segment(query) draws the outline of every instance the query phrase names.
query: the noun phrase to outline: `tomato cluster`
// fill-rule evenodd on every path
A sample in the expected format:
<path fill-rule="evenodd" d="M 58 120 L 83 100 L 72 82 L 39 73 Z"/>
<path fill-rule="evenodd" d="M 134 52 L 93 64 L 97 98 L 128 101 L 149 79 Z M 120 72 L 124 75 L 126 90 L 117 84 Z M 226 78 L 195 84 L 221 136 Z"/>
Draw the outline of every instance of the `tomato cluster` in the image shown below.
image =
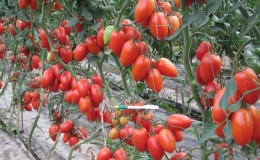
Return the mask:
<path fill-rule="evenodd" d="M 20 9 L 26 9 L 29 5 L 29 9 L 33 11 L 39 10 L 38 9 L 37 0 L 18 0 L 18 5 Z M 52 3 L 52 7 L 56 10 L 61 10 L 62 8 L 61 4 L 56 1 L 57 0 L 52 0 L 51 5 Z M 46 0 L 42 0 L 44 1 L 38 1 L 41 3 L 46 2 Z"/>
<path fill-rule="evenodd" d="M 117 150 L 113 153 L 113 151 L 106 147 L 105 147 L 101 149 L 98 153 L 96 160 L 129 160 L 127 153 L 123 148 L 121 148 Z"/>
<path fill-rule="evenodd" d="M 28 111 L 31 111 L 32 109 L 32 108 L 36 110 L 40 107 L 40 94 L 38 90 L 36 90 L 32 92 L 26 91 L 25 91 L 23 95 L 22 102 L 25 104 L 21 107 Z M 47 94 L 44 94 L 44 99 L 43 103 L 42 104 L 44 108 L 48 102 L 47 98 Z"/>
<path fill-rule="evenodd" d="M 162 39 L 170 35 L 171 35 L 178 29 L 182 22 L 178 13 L 173 15 L 172 14 L 172 7 L 170 3 L 168 2 L 163 2 L 159 0 L 153 1 L 155 0 L 139 0 L 136 6 L 134 16 L 136 22 L 141 24 L 142 27 L 146 27 L 149 26 L 150 31 L 153 36 L 157 39 Z"/>

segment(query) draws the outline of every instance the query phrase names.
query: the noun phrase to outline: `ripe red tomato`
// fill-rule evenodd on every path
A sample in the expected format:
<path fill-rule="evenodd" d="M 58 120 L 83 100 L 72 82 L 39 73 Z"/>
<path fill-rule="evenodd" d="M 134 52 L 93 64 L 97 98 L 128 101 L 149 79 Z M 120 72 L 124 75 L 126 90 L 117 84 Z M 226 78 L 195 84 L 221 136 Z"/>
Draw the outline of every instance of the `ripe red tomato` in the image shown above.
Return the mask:
<path fill-rule="evenodd" d="M 131 65 L 136 59 L 140 54 L 140 50 L 137 44 L 138 43 L 135 43 L 131 41 L 128 41 L 124 43 L 121 53 L 120 58 L 121 65 L 126 67 Z"/>
<path fill-rule="evenodd" d="M 123 31 L 119 31 L 119 32 L 115 30 L 111 32 L 110 38 L 109 47 L 114 54 L 118 56 L 120 56 L 121 52 L 122 49 L 126 41 L 125 35 Z"/>
<path fill-rule="evenodd" d="M 161 39 L 165 38 L 168 34 L 168 24 L 167 20 L 165 16 L 162 12 L 155 12 L 157 13 L 153 13 L 151 17 L 150 16 L 149 25 L 150 31 L 155 38 L 157 39 Z"/>
<path fill-rule="evenodd" d="M 160 134 L 159 133 L 163 128 L 165 128 L 165 126 L 160 124 L 158 124 L 158 125 L 150 127 L 149 133 L 150 133 L 154 134 L 152 133 L 156 134 Z"/>
<path fill-rule="evenodd" d="M 55 64 L 57 65 L 53 65 L 52 68 L 54 72 L 56 78 L 60 81 L 61 81 L 62 69 L 64 68 L 59 64 Z"/>
<path fill-rule="evenodd" d="M 173 135 L 174 135 L 176 143 L 177 142 L 181 142 L 183 139 L 183 132 L 181 131 L 173 131 Z"/>
<path fill-rule="evenodd" d="M 178 17 L 174 15 L 175 16 L 168 16 L 169 26 L 169 35 L 170 35 L 174 34 L 176 30 L 180 27 L 181 23 Z"/>
<path fill-rule="evenodd" d="M 99 29 L 97 37 L 97 42 L 100 47 L 103 48 L 105 47 L 104 40 L 103 41 L 104 33 L 104 29 L 102 28 L 100 29 Z"/>
<path fill-rule="evenodd" d="M 202 59 L 201 60 L 200 67 L 200 71 L 201 77 L 204 81 L 204 82 L 208 83 L 212 81 L 217 77 L 220 72 L 222 63 L 221 60 L 221 58 L 217 55 L 212 54 L 208 53 L 209 54 L 204 55 Z"/>
<path fill-rule="evenodd" d="M 260 120 L 260 114 L 259 109 L 258 109 L 254 106 L 250 106 L 248 109 L 251 114 L 251 115 L 253 122 L 253 134 L 251 140 L 255 140 L 259 138 L 260 138 L 260 122 L 259 124 Z"/>
<path fill-rule="evenodd" d="M 139 0 L 136 6 L 134 15 L 135 19 L 135 21 L 139 23 L 146 20 L 146 19 L 150 19 L 149 18 L 152 14 L 153 13 L 155 8 L 155 4 L 154 0 Z"/>
<path fill-rule="evenodd" d="M 133 78 L 136 82 L 140 81 L 144 79 L 148 73 L 150 69 L 150 60 L 142 55 L 139 55 L 135 61 L 132 68 L 132 74 Z"/>
<path fill-rule="evenodd" d="M 148 150 L 152 158 L 156 160 L 161 160 L 164 155 L 164 151 L 159 142 L 159 137 L 157 134 L 153 136 L 150 136 L 147 142 Z"/>
<path fill-rule="evenodd" d="M 81 97 L 83 97 L 87 96 L 89 92 L 89 87 L 90 89 L 88 79 L 80 79 L 77 83 L 77 87 L 78 93 L 79 93 Z"/>
<path fill-rule="evenodd" d="M 50 126 L 49 129 L 49 134 L 52 140 L 55 141 L 56 141 L 57 133 L 58 133 L 60 129 L 59 125 L 54 124 Z"/>
<path fill-rule="evenodd" d="M 90 98 L 88 96 L 86 97 L 81 97 L 78 104 L 79 108 L 82 113 L 86 113 L 90 111 L 88 110 L 90 110 L 92 106 L 92 102 Z"/>
<path fill-rule="evenodd" d="M 71 147 L 78 143 L 78 138 L 74 136 L 71 136 L 69 140 L 69 143 L 70 147 Z"/>
<path fill-rule="evenodd" d="M 31 102 L 32 106 L 35 110 L 39 110 L 38 109 L 40 106 L 40 102 L 38 101 L 32 100 Z"/>
<path fill-rule="evenodd" d="M 64 133 L 63 138 L 63 143 L 67 143 L 69 140 L 71 136 L 71 133 Z"/>
<path fill-rule="evenodd" d="M 255 72 L 250 68 L 246 68 L 246 69 L 242 71 L 235 74 L 235 79 L 236 85 L 240 94 L 242 95 L 246 92 L 250 90 L 255 89 L 258 87 L 259 80 Z M 256 102 L 259 98 L 260 94 L 260 90 L 256 90 L 256 91 L 251 92 L 244 97 L 243 100 L 245 102 L 251 104 L 255 104 Z"/>
<path fill-rule="evenodd" d="M 71 84 L 72 78 L 72 76 L 70 72 L 68 71 L 64 71 L 61 76 L 61 83 L 66 86 L 69 86 L 69 89 Z"/>
<path fill-rule="evenodd" d="M 98 84 L 102 89 L 104 86 L 102 78 L 100 75 L 96 74 L 97 75 L 93 75 L 91 79 L 94 84 Z"/>
<path fill-rule="evenodd" d="M 151 69 L 149 73 L 146 75 L 145 80 L 145 81 L 150 89 L 155 92 L 158 93 L 161 91 L 163 84 L 163 80 L 161 74 L 158 69 L 154 69 L 156 68 L 152 69 Z"/>
<path fill-rule="evenodd" d="M 6 28 L 1 22 L 0 24 L 0 34 L 2 34 L 6 29 Z"/>
<path fill-rule="evenodd" d="M 221 143 L 216 145 L 216 149 L 221 148 L 228 148 L 229 147 L 227 143 Z M 229 152 L 232 158 L 230 159 L 234 160 L 234 149 L 232 146 L 229 150 Z M 219 152 L 215 152 L 214 155 L 214 160 L 219 160 Z"/>
<path fill-rule="evenodd" d="M 117 150 L 114 154 L 115 159 L 118 160 L 128 160 L 129 159 L 127 154 L 125 150 L 122 148 L 121 148 Z"/>
<path fill-rule="evenodd" d="M 74 128 L 74 124 L 71 120 L 67 120 L 63 122 L 60 127 L 60 132 L 63 133 L 68 133 Z"/>
<path fill-rule="evenodd" d="M 112 158 L 113 154 L 113 153 L 109 148 L 105 147 L 103 148 L 99 151 L 97 155 L 97 159 L 95 160 L 109 160 L 107 159 Z"/>
<path fill-rule="evenodd" d="M 26 104 L 29 104 L 31 101 L 32 97 L 30 96 L 30 92 L 26 91 L 25 90 L 22 101 Z"/>
<path fill-rule="evenodd" d="M 39 34 L 41 40 L 40 44 L 41 42 L 41 47 L 44 48 L 48 48 L 49 47 L 49 43 L 46 35 L 43 29 L 40 29 L 40 33 Z M 51 36 L 51 32 L 48 30 L 49 35 Z M 18 25 L 17 27 L 19 28 Z M 20 29 L 22 30 L 21 27 Z"/>
<path fill-rule="evenodd" d="M 43 73 L 41 80 L 41 85 L 44 89 L 45 88 L 52 84 L 54 81 L 55 76 L 53 71 L 52 68 L 48 68 L 50 69 L 46 69 Z"/>
<path fill-rule="evenodd" d="M 170 3 L 168 2 L 159 2 L 158 5 L 162 11 L 167 13 L 167 14 L 171 15 L 172 11 L 172 7 Z"/>
<path fill-rule="evenodd" d="M 140 49 L 140 54 L 145 54 L 146 52 L 146 50 L 147 46 L 145 42 L 138 42 L 138 45 Z"/>
<path fill-rule="evenodd" d="M 225 136 L 223 130 L 226 125 L 226 122 L 221 122 L 217 124 L 219 125 L 218 126 L 215 130 L 215 134 L 219 137 L 221 138 L 225 138 Z"/>
<path fill-rule="evenodd" d="M 89 94 L 92 101 L 96 103 L 101 103 L 103 100 L 103 93 L 102 89 L 99 85 L 95 84 L 91 84 L 93 85 L 90 85 Z"/>
<path fill-rule="evenodd" d="M 135 129 L 133 135 L 132 134 L 133 143 L 136 149 L 141 152 L 145 152 L 147 149 L 147 143 L 149 136 L 147 130 L 143 127 L 139 129 Z"/>
<path fill-rule="evenodd" d="M 133 27 L 129 27 L 125 33 L 125 35 L 126 41 L 133 40 L 133 39 L 137 41 L 140 41 L 142 36 L 142 35 L 138 30 Z"/>
<path fill-rule="evenodd" d="M 222 89 L 216 92 L 214 98 L 213 102 L 212 115 L 213 120 L 217 122 L 222 122 L 226 119 L 227 115 L 225 114 L 228 114 L 230 112 L 227 108 L 226 113 L 224 111 L 221 107 L 220 109 L 219 103 L 221 99 L 224 94 L 225 90 L 225 88 L 222 88 Z"/>
<path fill-rule="evenodd" d="M 180 114 L 174 114 L 170 116 L 169 116 L 167 120 L 168 128 L 173 131 L 182 131 L 190 127 L 192 123 L 192 120 L 188 117 L 184 115 Z"/>
<path fill-rule="evenodd" d="M 232 134 L 233 138 L 238 145 L 245 146 L 250 142 L 252 137 L 253 133 L 254 126 L 252 117 L 249 111 L 243 108 L 240 108 L 240 109 L 232 114 L 231 119 Z"/>
<path fill-rule="evenodd" d="M 60 26 L 56 28 L 55 31 L 55 35 L 58 40 L 60 43 L 60 44 L 64 44 L 66 41 L 66 33 L 65 29 L 61 26 Z"/>
<path fill-rule="evenodd" d="M 200 61 L 203 57 L 205 54 L 213 52 L 212 51 L 212 47 L 211 43 L 204 41 L 202 41 L 199 45 L 197 49 L 196 50 L 196 58 Z"/>
<path fill-rule="evenodd" d="M 172 153 L 174 150 L 176 146 L 176 143 L 175 138 L 171 130 L 167 129 L 162 129 L 159 134 L 159 142 L 164 151 L 169 152 L 167 153 Z"/>
<path fill-rule="evenodd" d="M 205 94 L 210 94 L 214 93 L 219 90 L 221 86 L 220 85 L 220 84 L 215 81 L 213 81 L 209 83 L 205 86 L 204 91 Z M 209 97 L 206 95 L 207 96 L 202 95 L 201 100 L 202 104 L 206 107 L 209 107 L 213 105 L 213 98 Z"/>
<path fill-rule="evenodd" d="M 39 63 L 41 60 L 39 56 L 37 55 L 33 55 L 32 57 L 31 66 L 36 69 L 38 69 Z"/>
<path fill-rule="evenodd" d="M 81 97 L 77 89 L 74 89 L 71 96 L 71 103 L 74 104 L 78 104 Z"/>
<path fill-rule="evenodd" d="M 195 76 L 196 80 L 199 84 L 203 86 L 207 84 L 206 81 L 205 83 L 201 76 L 200 71 L 200 64 L 199 64 L 195 72 Z"/>
<path fill-rule="evenodd" d="M 143 127 L 148 131 L 149 131 L 151 126 L 151 122 L 153 119 L 153 115 L 150 113 L 146 113 L 148 114 L 138 114 L 138 116 L 136 118 L 136 124 L 137 124 Z"/>
<path fill-rule="evenodd" d="M 37 1 L 38 0 L 30 0 L 29 6 L 30 10 L 35 10 L 33 11 L 38 10 Z"/>
<path fill-rule="evenodd" d="M 62 5 L 59 3 L 55 1 L 54 2 L 54 9 L 60 11 L 58 10 L 62 10 Z"/>
<path fill-rule="evenodd" d="M 73 53 L 71 49 L 68 49 L 63 47 L 59 50 L 59 54 L 63 62 L 66 64 L 72 61 L 73 55 Z"/>
<path fill-rule="evenodd" d="M 119 23 L 123 26 L 122 29 L 122 30 L 125 34 L 127 30 L 129 28 L 131 28 L 131 26 L 126 26 L 129 25 L 134 23 L 132 21 L 128 19 L 124 19 L 124 20 L 121 21 L 123 22 Z M 127 25 L 125 26 L 123 25 Z"/>
<path fill-rule="evenodd" d="M 16 36 L 16 32 L 13 25 L 11 24 L 9 24 L 9 31 L 12 36 Z"/>
<path fill-rule="evenodd" d="M 92 122 L 96 120 L 98 116 L 99 112 L 100 114 L 99 108 L 91 108 L 89 112 L 87 112 L 87 120 L 90 122 Z"/>
<path fill-rule="evenodd" d="M 64 102 L 71 103 L 71 98 L 73 91 L 74 90 L 69 90 L 66 92 L 65 93 L 64 99 L 66 101 Z"/>
<path fill-rule="evenodd" d="M 171 157 L 171 159 L 169 160 L 179 160 L 183 159 L 186 155 L 186 153 L 184 152 L 180 152 L 175 154 Z"/>
<path fill-rule="evenodd" d="M 86 130 L 82 127 L 80 126 L 79 128 L 80 136 L 82 139 L 86 139 L 88 135 Z M 83 137 L 82 138 L 82 136 L 83 136 Z"/>
<path fill-rule="evenodd" d="M 119 135 L 121 140 L 127 138 L 125 139 L 127 140 L 123 141 L 129 145 L 133 146 L 132 133 L 133 135 L 134 129 L 130 126 L 125 126 L 122 130 L 121 128 Z"/>
<path fill-rule="evenodd" d="M 25 9 L 28 5 L 30 1 L 31 0 L 18 0 L 18 5 L 20 9 Z"/>
<path fill-rule="evenodd" d="M 62 21 L 61 25 L 65 30 L 65 31 L 68 36 L 71 32 L 71 26 L 67 26 L 68 22 L 69 21 L 65 20 L 63 21 Z"/>
<path fill-rule="evenodd" d="M 178 76 L 178 72 L 177 69 L 173 63 L 169 60 L 165 58 L 161 58 L 157 61 L 156 65 L 156 69 L 158 69 L 162 75 L 170 77 L 176 77 Z"/>
<path fill-rule="evenodd" d="M 96 36 L 91 36 L 87 38 L 86 41 L 87 48 L 88 48 L 90 53 L 97 55 L 100 51 L 101 50 L 97 42 L 97 40 Z"/>

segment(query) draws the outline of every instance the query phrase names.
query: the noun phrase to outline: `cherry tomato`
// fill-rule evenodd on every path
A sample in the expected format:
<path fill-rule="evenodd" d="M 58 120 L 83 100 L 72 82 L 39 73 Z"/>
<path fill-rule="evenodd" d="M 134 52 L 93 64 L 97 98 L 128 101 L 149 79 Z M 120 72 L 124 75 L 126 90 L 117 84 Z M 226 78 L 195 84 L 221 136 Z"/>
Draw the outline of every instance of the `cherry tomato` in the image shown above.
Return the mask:
<path fill-rule="evenodd" d="M 16 36 L 16 32 L 13 25 L 11 24 L 9 24 L 9 31 L 12 36 Z"/>
<path fill-rule="evenodd" d="M 81 97 L 77 89 L 74 89 L 71 95 L 71 103 L 74 104 L 78 104 Z"/>
<path fill-rule="evenodd" d="M 159 2 L 158 5 L 162 10 L 164 12 L 165 12 L 170 15 L 172 12 L 172 7 L 170 3 L 168 2 Z"/>
<path fill-rule="evenodd" d="M 135 19 L 135 21 L 139 23 L 146 20 L 147 19 L 151 16 L 154 11 L 155 7 L 155 3 L 154 0 L 139 0 L 136 6 L 134 15 Z"/>
<path fill-rule="evenodd" d="M 212 51 L 212 47 L 211 43 L 204 41 L 202 41 L 199 45 L 197 49 L 196 50 L 196 58 L 200 61 L 203 57 L 205 54 L 213 52 Z"/>
<path fill-rule="evenodd" d="M 126 67 L 131 65 L 132 64 L 133 64 L 136 59 L 140 54 L 140 50 L 137 44 L 138 43 L 135 43 L 131 41 L 128 41 L 124 43 L 121 53 L 120 57 L 120 61 L 121 65 Z"/>
<path fill-rule="evenodd" d="M 37 1 L 38 0 L 30 0 L 29 5 L 30 10 L 34 10 L 32 11 L 38 10 Z"/>
<path fill-rule="evenodd" d="M 97 40 L 96 36 L 91 36 L 87 38 L 86 41 L 87 48 L 88 48 L 90 53 L 97 55 L 101 50 L 97 42 Z"/>
<path fill-rule="evenodd" d="M 74 128 L 74 124 L 71 120 L 67 120 L 63 122 L 60 127 L 60 132 L 63 133 L 68 133 Z"/>
<path fill-rule="evenodd" d="M 84 128 L 80 126 L 79 129 L 80 134 L 80 138 L 85 139 L 86 139 L 88 135 L 86 130 Z M 83 137 L 82 138 L 82 136 L 83 136 Z"/>
<path fill-rule="evenodd" d="M 39 56 L 37 55 L 33 55 L 32 58 L 32 62 L 31 63 L 32 67 L 38 69 L 39 63 L 41 61 Z"/>
<path fill-rule="evenodd" d="M 128 160 L 129 159 L 127 154 L 125 150 L 122 148 L 121 148 L 117 150 L 114 154 L 115 159 L 118 160 Z"/>
<path fill-rule="evenodd" d="M 57 133 L 58 133 L 60 129 L 61 128 L 57 125 L 54 124 L 50 126 L 49 129 L 49 134 L 50 136 L 53 141 L 56 141 Z"/>
<path fill-rule="evenodd" d="M 174 34 L 177 29 L 179 29 L 179 28 L 181 24 L 181 22 L 180 22 L 178 17 L 174 15 L 175 16 L 168 16 L 169 26 L 169 35 L 170 35 Z"/>
<path fill-rule="evenodd" d="M 68 36 L 71 32 L 71 26 L 66 25 L 69 23 L 67 22 L 69 21 L 65 20 L 63 21 L 62 21 L 61 25 L 65 30 L 65 31 Z"/>
<path fill-rule="evenodd" d="M 73 53 L 71 49 L 69 49 L 62 47 L 59 52 L 61 58 L 64 63 L 66 64 L 72 61 L 73 55 Z"/>
<path fill-rule="evenodd" d="M 144 57 L 143 55 L 139 55 L 135 61 L 132 68 L 132 73 L 133 79 L 137 82 L 144 79 L 148 73 L 150 69 L 150 61 L 149 59 Z"/>
<path fill-rule="evenodd" d="M 55 31 L 55 35 L 60 43 L 60 44 L 64 44 L 66 41 L 66 33 L 65 29 L 61 26 L 60 26 L 56 28 Z"/>
<path fill-rule="evenodd" d="M 90 97 L 93 102 L 97 103 L 101 103 L 103 100 L 103 93 L 102 89 L 99 85 L 95 84 L 91 84 L 93 85 L 90 85 L 89 92 Z"/>
<path fill-rule="evenodd" d="M 91 110 L 92 103 L 91 99 L 87 96 L 88 97 L 81 97 L 78 104 L 80 111 L 80 112 L 85 113 L 89 112 L 90 108 Z"/>
<path fill-rule="evenodd" d="M 64 71 L 61 76 L 61 83 L 66 86 L 69 86 L 69 89 L 71 84 L 72 78 L 72 76 L 70 72 L 68 71 Z"/>
<path fill-rule="evenodd" d="M 77 137 L 73 136 L 71 136 L 69 140 L 69 143 L 70 147 L 71 147 L 77 144 L 79 140 L 78 139 Z"/>
<path fill-rule="evenodd" d="M 216 145 L 216 149 L 221 148 L 226 148 L 224 149 L 228 148 L 228 144 L 226 143 L 221 143 Z M 231 155 L 232 159 L 233 160 L 234 160 L 234 149 L 232 146 L 229 150 L 229 154 Z M 219 152 L 215 152 L 214 155 L 214 160 L 219 160 Z"/>
<path fill-rule="evenodd" d="M 253 134 L 251 139 L 254 140 L 258 139 L 259 137 L 260 139 L 260 122 L 259 124 L 260 120 L 260 114 L 259 109 L 258 109 L 254 106 L 250 106 L 248 109 L 251 114 L 251 115 L 253 122 Z"/>
<path fill-rule="evenodd" d="M 215 81 L 213 81 L 209 83 L 205 86 L 204 91 L 205 94 L 210 94 L 214 93 L 219 90 L 221 86 L 220 85 L 220 84 Z M 213 105 L 213 98 L 211 98 L 211 97 L 207 95 L 205 97 L 204 94 L 201 98 L 201 100 L 202 104 L 206 107 L 209 107 Z"/>
<path fill-rule="evenodd" d="M 178 72 L 177 69 L 173 63 L 169 60 L 165 58 L 160 58 L 156 64 L 156 69 L 158 69 L 162 75 L 170 77 L 176 77 L 178 76 Z"/>
<path fill-rule="evenodd" d="M 109 160 L 107 159 L 112 158 L 113 154 L 113 153 L 109 148 L 105 147 L 103 148 L 99 151 L 97 155 L 97 159 L 95 160 Z"/>
<path fill-rule="evenodd" d="M 159 142 L 159 136 L 157 135 L 153 135 L 155 136 L 150 136 L 147 142 L 148 149 L 149 153 L 153 159 L 157 160 L 161 160 L 164 155 L 164 151 Z"/>
<path fill-rule="evenodd" d="M 149 131 L 151 126 L 151 122 L 153 119 L 153 115 L 150 113 L 146 113 L 148 114 L 139 114 L 136 119 L 136 124 L 140 125 L 146 129 L 148 131 Z"/>
<path fill-rule="evenodd" d="M 101 76 L 97 74 L 98 75 L 93 75 L 91 79 L 94 84 L 98 84 L 102 89 L 104 87 L 102 77 Z"/>
<path fill-rule="evenodd" d="M 146 74 L 145 81 L 150 89 L 155 92 L 158 93 L 161 91 L 163 84 L 163 80 L 161 74 L 158 69 L 155 69 L 155 68 L 151 70 L 150 71 L 147 75 Z"/>
<path fill-rule="evenodd" d="M 250 142 L 252 137 L 253 133 L 254 126 L 252 117 L 249 111 L 243 108 L 240 108 L 240 109 L 232 114 L 231 118 L 231 122 L 232 134 L 233 138 L 238 145 L 245 146 Z"/>
<path fill-rule="evenodd" d="M 225 90 L 225 88 L 222 89 L 216 92 L 214 98 L 213 103 L 212 114 L 213 120 L 218 122 L 222 122 L 226 119 L 227 115 L 230 112 L 227 108 L 226 113 L 224 111 L 221 107 L 220 109 L 219 103 L 221 99 L 224 94 Z"/>
<path fill-rule="evenodd" d="M 181 131 L 173 131 L 173 135 L 174 135 L 176 143 L 177 142 L 181 142 L 183 139 L 183 132 Z"/>
<path fill-rule="evenodd" d="M 168 24 L 167 20 L 165 16 L 162 12 L 156 12 L 155 14 L 154 12 L 150 18 L 149 23 L 149 27 L 150 31 L 155 38 L 157 39 L 161 39 L 165 38 L 168 34 L 169 30 L 168 32 Z"/>
<path fill-rule="evenodd" d="M 186 153 L 184 152 L 180 152 L 175 154 L 171 157 L 171 159 L 169 160 L 179 160 L 183 159 L 186 155 Z"/>
<path fill-rule="evenodd" d="M 158 125 L 150 127 L 149 133 L 159 134 L 160 131 L 164 128 L 165 128 L 165 126 L 160 124 L 158 124 Z"/>
<path fill-rule="evenodd" d="M 63 138 L 63 143 L 67 143 L 69 140 L 71 136 L 71 133 L 64 133 Z"/>
<path fill-rule="evenodd" d="M 162 129 L 159 134 L 159 142 L 164 151 L 169 152 L 167 153 L 172 153 L 174 150 L 176 146 L 176 143 L 175 138 L 171 130 L 167 129 Z"/>
<path fill-rule="evenodd" d="M 135 129 L 132 136 L 133 142 L 134 145 L 137 150 L 141 152 L 145 152 L 147 149 L 147 143 L 149 136 L 147 130 L 143 127 L 139 129 Z"/>
<path fill-rule="evenodd" d="M 92 122 L 96 120 L 98 116 L 99 113 L 100 115 L 100 112 L 98 108 L 91 108 L 89 112 L 87 112 L 87 120 L 90 122 Z"/>
<path fill-rule="evenodd" d="M 182 131 L 190 127 L 192 123 L 192 120 L 188 117 L 184 115 L 180 114 L 174 114 L 170 116 L 169 116 L 167 120 L 168 128 L 173 131 Z"/>
<path fill-rule="evenodd" d="M 31 0 L 18 0 L 18 5 L 20 9 L 25 9 L 28 5 L 30 1 Z"/>
<path fill-rule="evenodd" d="M 120 137 L 121 141 L 123 139 L 125 139 L 125 141 L 123 141 L 129 145 L 133 146 L 132 133 L 133 135 L 134 129 L 130 126 L 125 126 L 124 128 L 120 130 Z"/>
<path fill-rule="evenodd" d="M 112 140 L 117 139 L 119 137 L 120 131 L 116 128 L 112 128 L 109 133 L 108 137 Z"/>
<path fill-rule="evenodd" d="M 119 32 L 115 30 L 111 33 L 110 38 L 109 47 L 114 54 L 118 56 L 120 56 L 121 52 L 122 49 L 126 41 L 125 35 L 123 31 L 119 31 Z"/>
<path fill-rule="evenodd" d="M 88 79 L 80 79 L 77 83 L 77 89 L 81 97 L 87 96 L 89 92 L 89 87 L 90 89 Z"/>
<path fill-rule="evenodd" d="M 102 27 L 98 32 L 97 38 L 97 42 L 100 47 L 103 48 L 105 47 L 104 40 L 103 41 L 104 34 L 104 30 Z"/>
<path fill-rule="evenodd" d="M 41 85 L 44 89 L 45 88 L 52 84 L 54 81 L 55 76 L 53 71 L 52 68 L 48 68 L 50 69 L 46 69 L 43 73 L 41 80 Z"/>
<path fill-rule="evenodd" d="M 226 122 L 221 122 L 217 125 L 219 126 L 215 129 L 215 133 L 218 137 L 222 138 L 226 138 L 225 137 L 223 130 L 226 125 Z"/>
<path fill-rule="evenodd" d="M 140 41 L 142 36 L 142 35 L 138 30 L 133 27 L 129 27 L 125 33 L 126 41 L 133 40 Z"/>

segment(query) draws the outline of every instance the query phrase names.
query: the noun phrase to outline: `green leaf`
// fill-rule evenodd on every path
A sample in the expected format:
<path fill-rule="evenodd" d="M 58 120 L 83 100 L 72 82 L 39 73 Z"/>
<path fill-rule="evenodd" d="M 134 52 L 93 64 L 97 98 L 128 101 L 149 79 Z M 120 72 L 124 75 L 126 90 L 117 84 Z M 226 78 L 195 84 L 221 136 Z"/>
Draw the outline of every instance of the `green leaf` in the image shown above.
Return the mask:
<path fill-rule="evenodd" d="M 245 61 L 246 65 L 251 68 L 258 74 L 260 74 L 260 59 L 257 55 L 252 53 L 252 52 L 246 50 L 246 52 L 245 50 L 243 54 Z"/>
<path fill-rule="evenodd" d="M 230 95 L 232 98 L 235 93 L 237 89 L 236 84 L 234 78 L 231 78 L 226 87 L 225 93 L 224 94 L 221 99 L 219 103 L 220 108 L 224 109 L 225 111 L 228 108 L 233 108 L 232 105 L 229 104 L 229 99 Z"/>
<path fill-rule="evenodd" d="M 29 48 L 29 50 L 34 50 L 34 47 L 30 39 L 29 39 L 25 42 L 25 46 Z"/>
<path fill-rule="evenodd" d="M 209 123 L 205 123 L 204 128 L 204 130 L 201 136 L 200 143 L 202 143 L 209 139 L 209 137 L 210 139 L 212 135 L 214 135 L 215 130 L 217 127 L 217 125 L 211 122 Z"/>
<path fill-rule="evenodd" d="M 226 14 L 236 10 L 237 9 L 245 3 L 247 2 L 247 0 L 243 0 L 239 2 L 236 2 L 233 6 L 228 8 L 224 13 Z"/>
<path fill-rule="evenodd" d="M 260 13 L 255 13 L 249 17 L 247 21 L 246 27 L 245 28 L 241 34 L 244 35 L 248 33 L 249 31 L 250 33 L 250 31 L 254 26 L 258 19 L 260 15 Z"/>
<path fill-rule="evenodd" d="M 72 26 L 78 23 L 79 21 L 80 20 L 76 17 L 74 17 L 69 20 L 67 25 L 65 26 Z"/>
<path fill-rule="evenodd" d="M 91 21 L 93 19 L 93 15 L 87 8 L 83 8 L 81 11 L 81 15 L 88 21 Z"/>
<path fill-rule="evenodd" d="M 233 139 L 232 138 L 232 130 L 230 121 L 227 121 L 225 127 L 223 129 L 224 134 L 226 139 L 229 140 Z"/>
<path fill-rule="evenodd" d="M 207 6 L 206 10 L 206 14 L 208 15 L 214 13 L 220 8 L 222 4 L 222 0 L 206 0 L 206 6 Z"/>

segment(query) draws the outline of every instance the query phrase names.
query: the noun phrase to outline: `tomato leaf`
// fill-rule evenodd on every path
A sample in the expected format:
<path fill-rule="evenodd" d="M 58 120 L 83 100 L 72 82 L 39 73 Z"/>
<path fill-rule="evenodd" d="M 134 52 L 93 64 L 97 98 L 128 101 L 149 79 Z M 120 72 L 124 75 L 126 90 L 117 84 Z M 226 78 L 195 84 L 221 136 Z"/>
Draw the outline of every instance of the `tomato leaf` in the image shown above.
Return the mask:
<path fill-rule="evenodd" d="M 217 124 L 215 124 L 211 122 L 209 123 L 205 123 L 203 132 L 201 136 L 200 143 L 202 143 L 209 139 L 210 137 L 211 139 L 212 134 L 213 136 L 216 128 L 217 128 Z"/>
<path fill-rule="evenodd" d="M 69 20 L 67 25 L 65 26 L 72 26 L 79 22 L 79 19 L 76 17 L 74 17 Z"/>
<path fill-rule="evenodd" d="M 230 121 L 227 121 L 225 127 L 224 126 L 223 130 L 225 137 L 227 140 L 231 140 L 232 138 L 232 134 L 231 125 Z"/>
<path fill-rule="evenodd" d="M 222 0 L 207 0 L 206 3 L 207 8 L 206 9 L 206 14 L 208 14 L 208 15 L 212 13 L 214 13 L 220 8 L 222 4 Z"/>
<path fill-rule="evenodd" d="M 81 11 L 81 15 L 88 21 L 91 21 L 93 19 L 93 15 L 88 9 L 84 7 Z"/>
<path fill-rule="evenodd" d="M 248 1 L 246 0 L 242 0 L 242 1 L 234 3 L 234 5 L 228 8 L 224 13 L 226 14 L 236 10 L 237 9 L 245 3 Z"/>
<path fill-rule="evenodd" d="M 260 13 L 255 13 L 248 18 L 244 31 L 240 34 L 244 35 L 248 33 L 249 31 L 250 33 L 250 31 L 254 26 L 258 20 L 258 19 L 260 15 Z"/>
<path fill-rule="evenodd" d="M 226 88 L 225 92 L 221 99 L 219 103 L 220 108 L 223 108 L 225 111 L 227 108 L 231 109 L 235 108 L 233 109 L 237 110 L 236 108 L 236 104 L 234 105 L 230 105 L 229 103 L 229 99 L 230 95 L 232 98 L 235 93 L 237 89 L 234 78 L 231 78 L 231 79 L 228 83 L 226 87 Z M 233 106 L 235 107 L 232 107 Z"/>

